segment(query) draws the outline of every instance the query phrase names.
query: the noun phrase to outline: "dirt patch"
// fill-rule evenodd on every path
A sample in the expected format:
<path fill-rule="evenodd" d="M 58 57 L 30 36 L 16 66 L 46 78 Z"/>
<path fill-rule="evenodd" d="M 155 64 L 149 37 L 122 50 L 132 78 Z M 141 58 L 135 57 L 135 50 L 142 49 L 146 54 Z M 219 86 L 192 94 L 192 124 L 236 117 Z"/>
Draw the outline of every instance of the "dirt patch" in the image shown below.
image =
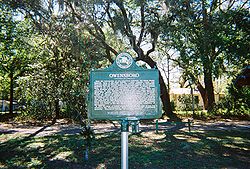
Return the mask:
<path fill-rule="evenodd" d="M 194 130 L 242 130 L 246 130 L 246 131 L 250 129 L 250 121 L 238 121 L 226 120 L 224 121 L 210 121 L 206 122 L 202 121 L 194 121 L 192 128 Z"/>
<path fill-rule="evenodd" d="M 58 134 L 78 134 L 82 131 L 82 127 L 77 124 L 70 124 L 65 120 L 62 119 L 57 121 L 54 125 L 42 125 L 44 126 L 39 125 L 37 126 L 20 123 L 0 123 L 0 134 L 11 136 L 11 135 L 24 136 L 33 135 L 37 137 L 53 135 Z M 210 121 L 206 122 L 202 121 L 194 121 L 191 126 L 191 131 L 202 130 L 240 130 L 244 130 L 249 131 L 250 127 L 250 121 L 237 121 L 228 120 L 224 121 Z M 91 126 L 96 134 L 100 134 L 114 132 L 119 132 L 120 128 L 119 122 L 103 122 L 101 123 L 95 122 L 91 124 Z M 171 123 L 164 123 L 167 122 L 163 120 L 159 120 L 159 131 L 169 130 L 179 124 Z M 153 131 L 156 129 L 156 125 L 155 121 L 151 121 L 153 122 L 149 124 L 140 124 L 140 131 L 145 132 L 149 131 Z M 183 123 L 182 130 L 188 130 L 188 125 Z"/>

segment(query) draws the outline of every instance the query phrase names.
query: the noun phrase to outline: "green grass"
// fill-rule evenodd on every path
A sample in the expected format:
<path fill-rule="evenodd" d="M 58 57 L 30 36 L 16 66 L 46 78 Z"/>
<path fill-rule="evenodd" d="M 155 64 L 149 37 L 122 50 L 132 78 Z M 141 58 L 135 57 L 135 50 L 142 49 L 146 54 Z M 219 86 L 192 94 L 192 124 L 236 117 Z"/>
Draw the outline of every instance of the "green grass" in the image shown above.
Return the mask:
<path fill-rule="evenodd" d="M 197 117 L 204 118 L 208 118 L 209 115 L 206 110 L 195 110 L 194 113 L 196 114 L 194 114 L 197 119 Z M 193 117 L 193 111 L 175 111 L 176 114 L 181 117 Z"/>
<path fill-rule="evenodd" d="M 166 168 L 249 168 L 250 164 L 250 133 L 247 131 L 194 131 L 190 133 L 182 131 L 176 132 L 163 132 L 156 134 L 153 132 L 144 132 L 139 135 L 129 135 L 129 168 L 161 169 Z M 96 135 L 96 139 L 92 141 L 88 160 L 84 159 L 86 146 L 86 142 L 81 135 L 57 135 L 51 136 L 30 138 L 20 137 L 6 137 L 6 135 L 0 135 L 0 168 L 61 168 L 120 168 L 120 133 L 111 133 L 108 135 L 102 134 Z"/>

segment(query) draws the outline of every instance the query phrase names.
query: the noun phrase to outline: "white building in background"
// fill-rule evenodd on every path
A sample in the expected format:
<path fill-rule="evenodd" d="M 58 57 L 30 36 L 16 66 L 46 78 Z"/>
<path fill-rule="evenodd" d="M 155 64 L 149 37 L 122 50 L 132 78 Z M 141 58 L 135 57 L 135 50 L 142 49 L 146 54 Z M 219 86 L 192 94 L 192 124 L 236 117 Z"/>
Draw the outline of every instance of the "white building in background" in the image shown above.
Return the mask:
<path fill-rule="evenodd" d="M 179 98 L 185 95 L 188 96 L 192 97 L 191 93 L 191 89 L 189 88 L 171 88 L 170 91 L 170 100 L 175 102 L 175 106 L 181 106 L 182 103 L 179 100 Z M 200 94 L 199 91 L 195 90 L 193 90 L 194 101 L 197 103 L 194 103 L 199 105 L 197 106 L 203 107 L 203 102 Z"/>
<path fill-rule="evenodd" d="M 181 68 L 177 67 L 171 67 L 169 72 L 168 74 L 165 68 L 164 70 L 164 65 L 161 65 L 160 69 L 159 69 L 164 80 L 167 86 L 169 82 L 169 86 L 170 90 L 169 95 L 170 93 L 170 101 L 173 101 L 175 105 L 175 106 L 179 107 L 182 106 L 183 102 L 182 104 L 179 100 L 180 97 L 187 95 L 185 96 L 190 96 L 190 98 L 192 98 L 191 89 L 190 87 L 184 88 L 181 87 L 180 82 L 180 78 L 182 70 Z M 215 99 L 215 102 L 217 102 L 224 98 L 226 91 L 226 87 L 228 80 L 227 78 L 222 77 L 218 79 L 217 79 L 213 82 Z M 200 109 L 204 108 L 204 106 L 202 98 L 200 93 L 194 84 L 192 84 L 193 90 L 194 102 L 199 108 Z M 168 80 L 167 77 L 169 74 L 169 81 Z M 188 84 L 187 84 L 183 86 L 188 86 Z M 203 84 L 202 84 L 203 86 L 205 85 Z"/>
<path fill-rule="evenodd" d="M 8 106 L 7 105 L 7 101 L 5 100 L 0 100 L 0 107 L 2 112 L 5 111 Z"/>
<path fill-rule="evenodd" d="M 170 100 L 175 102 L 175 106 L 179 107 L 182 106 L 183 102 L 182 104 L 180 100 L 179 99 L 183 96 L 189 96 L 191 100 L 192 97 L 191 88 L 171 88 L 170 91 Z M 200 108 L 204 108 L 203 101 L 200 92 L 196 89 L 193 90 L 194 104 L 196 105 Z M 215 102 L 217 102 L 224 98 L 225 94 L 226 93 L 222 92 L 216 93 L 215 91 Z"/>
<path fill-rule="evenodd" d="M 10 107 L 10 102 L 6 100 L 0 100 L 0 110 L 3 112 L 8 111 Z M 18 108 L 18 103 L 15 101 L 13 101 L 13 110 L 19 109 Z"/>

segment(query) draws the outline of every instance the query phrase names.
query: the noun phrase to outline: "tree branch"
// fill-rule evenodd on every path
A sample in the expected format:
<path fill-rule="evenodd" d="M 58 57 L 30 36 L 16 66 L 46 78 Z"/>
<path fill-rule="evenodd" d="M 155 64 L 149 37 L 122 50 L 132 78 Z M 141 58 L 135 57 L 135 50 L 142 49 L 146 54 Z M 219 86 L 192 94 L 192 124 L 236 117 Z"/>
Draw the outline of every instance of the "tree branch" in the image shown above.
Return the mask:
<path fill-rule="evenodd" d="M 141 44 L 145 29 L 145 18 L 144 9 L 145 7 L 144 2 L 141 2 L 141 10 L 140 8 L 141 16 L 141 29 L 139 38 L 137 44 L 137 46 L 141 46 L 139 45 Z"/>
<path fill-rule="evenodd" d="M 158 33 L 156 36 L 152 31 L 151 35 L 153 40 L 151 44 L 152 44 L 152 45 L 151 49 L 148 50 L 146 56 L 147 57 L 149 57 L 149 54 L 155 51 L 156 41 L 157 43 Z"/>
<path fill-rule="evenodd" d="M 108 1 L 107 7 L 105 8 L 105 10 L 107 14 L 110 21 L 110 22 L 107 21 L 107 23 L 110 25 L 111 28 L 113 29 L 113 31 L 115 31 L 115 26 L 114 26 L 114 23 L 110 13 L 109 11 L 110 10 L 110 2 Z M 110 24 L 109 23 L 110 23 Z"/>
<path fill-rule="evenodd" d="M 118 0 L 116 1 L 115 2 L 115 3 L 121 11 L 124 21 L 125 34 L 127 35 L 130 41 L 130 43 L 132 47 L 138 55 L 139 58 L 143 58 L 144 56 L 142 49 L 138 46 L 137 47 L 136 40 L 136 36 L 134 35 L 133 34 L 132 30 L 130 26 L 126 11 L 124 6 L 123 1 Z"/>
<path fill-rule="evenodd" d="M 92 31 L 91 28 L 86 28 L 89 33 L 101 42 L 101 43 L 105 49 L 110 51 L 114 54 L 116 55 L 119 53 L 104 41 L 106 40 L 103 39 Z M 111 57 L 107 57 L 107 58 L 112 64 L 113 61 Z"/>
<path fill-rule="evenodd" d="M 103 31 L 99 25 L 94 21 L 93 20 L 90 16 L 89 19 L 90 23 L 94 26 L 96 33 L 94 32 L 93 31 L 89 26 L 88 24 L 85 28 L 85 29 L 101 43 L 106 50 L 107 51 L 107 50 L 112 52 L 112 53 L 116 55 L 119 53 L 109 45 L 107 44 L 105 39 L 105 35 Z M 66 6 L 67 4 L 70 8 L 75 17 L 81 22 L 82 22 L 82 18 L 81 18 L 80 14 L 76 13 L 76 12 L 74 8 L 71 3 L 67 2 L 66 1 Z M 107 52 L 106 51 L 107 56 L 106 56 L 108 60 L 112 63 L 113 61 L 111 57 L 109 52 Z"/>

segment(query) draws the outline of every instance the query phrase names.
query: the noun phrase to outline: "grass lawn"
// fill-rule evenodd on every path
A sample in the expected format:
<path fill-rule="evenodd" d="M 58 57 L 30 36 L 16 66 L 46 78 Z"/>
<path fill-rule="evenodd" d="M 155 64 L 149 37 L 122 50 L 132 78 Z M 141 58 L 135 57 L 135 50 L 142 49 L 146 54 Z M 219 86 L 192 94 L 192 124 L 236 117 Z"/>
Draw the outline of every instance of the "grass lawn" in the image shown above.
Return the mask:
<path fill-rule="evenodd" d="M 250 132 L 246 130 L 242 131 L 225 130 L 221 131 L 212 131 L 193 131 L 190 133 L 184 131 L 170 132 L 161 132 L 157 134 L 153 132 L 143 132 L 138 135 L 129 135 L 129 168 L 163 169 L 164 168 L 242 168 L 250 168 Z M 63 135 L 57 134 L 52 136 L 36 137 L 27 138 L 22 136 L 9 137 L 5 134 L 0 135 L 0 168 L 61 168 L 82 168 L 86 169 L 91 168 L 120 168 L 120 133 L 110 133 L 106 134 L 97 134 L 89 147 L 88 160 L 86 158 L 86 142 L 81 135 Z"/>

